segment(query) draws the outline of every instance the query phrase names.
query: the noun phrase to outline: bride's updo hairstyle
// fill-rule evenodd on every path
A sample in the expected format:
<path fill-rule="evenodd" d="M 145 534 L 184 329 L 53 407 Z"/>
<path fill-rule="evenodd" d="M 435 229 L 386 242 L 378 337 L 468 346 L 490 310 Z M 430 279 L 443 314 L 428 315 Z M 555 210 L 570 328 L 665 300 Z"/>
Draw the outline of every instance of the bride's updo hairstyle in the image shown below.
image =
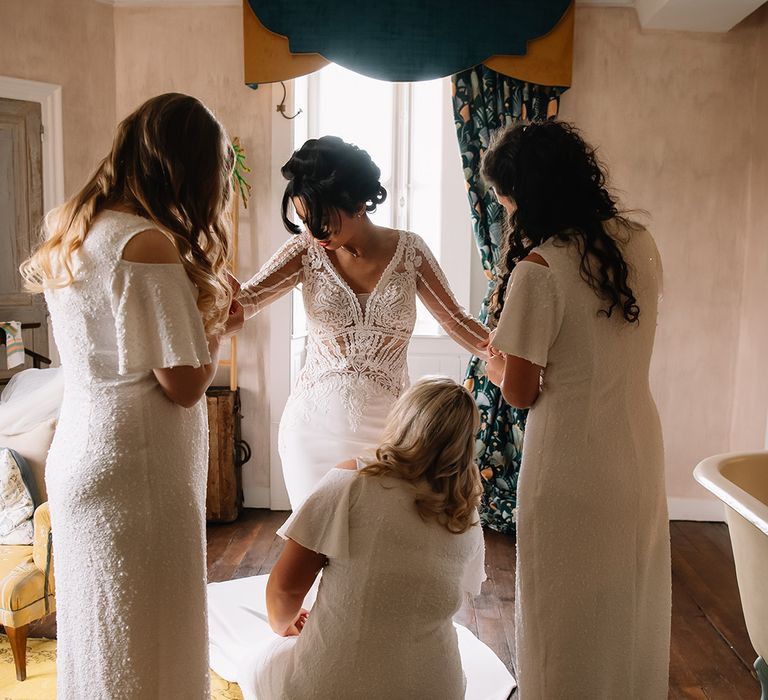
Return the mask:
<path fill-rule="evenodd" d="M 479 425 L 479 414 L 474 400 L 466 389 L 446 377 L 426 377 L 416 382 L 397 401 L 390 413 L 382 442 L 376 452 L 376 458 L 360 471 L 368 477 L 384 475 L 405 480 L 413 486 L 415 506 L 422 519 L 435 519 L 452 533 L 462 533 L 478 522 L 477 510 L 482 492 L 479 471 L 475 463 L 476 448 L 475 438 Z"/>
<path fill-rule="evenodd" d="M 387 193 L 380 181 L 381 172 L 367 152 L 334 136 L 325 136 L 307 141 L 291 157 L 281 170 L 283 177 L 288 181 L 282 200 L 282 219 L 287 230 L 297 235 L 301 230 L 289 217 L 288 210 L 292 198 L 300 199 L 306 211 L 306 224 L 311 234 L 319 240 L 326 239 L 338 226 L 339 210 L 353 216 L 363 205 L 366 212 L 371 213 L 386 199 Z"/>

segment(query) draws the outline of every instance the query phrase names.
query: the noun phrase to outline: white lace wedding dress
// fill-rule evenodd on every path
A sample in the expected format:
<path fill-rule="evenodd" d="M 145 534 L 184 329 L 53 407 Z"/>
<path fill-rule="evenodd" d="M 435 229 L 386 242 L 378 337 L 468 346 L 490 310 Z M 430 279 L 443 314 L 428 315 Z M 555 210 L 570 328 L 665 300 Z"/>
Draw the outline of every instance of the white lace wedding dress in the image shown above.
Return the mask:
<path fill-rule="evenodd" d="M 308 328 L 306 361 L 284 411 L 279 430 L 278 445 L 289 498 L 294 508 L 302 502 L 327 471 L 340 462 L 355 457 L 378 444 L 389 410 L 407 383 L 407 349 L 415 326 L 417 295 L 443 328 L 459 344 L 473 354 L 483 353 L 489 330 L 461 309 L 431 251 L 417 234 L 401 231 L 393 257 L 369 295 L 356 295 L 336 269 L 326 251 L 307 232 L 290 238 L 250 281 L 244 284 L 239 298 L 251 316 L 301 283 Z"/>
<path fill-rule="evenodd" d="M 394 256 L 369 295 L 355 293 L 337 271 L 325 250 L 307 232 L 290 238 L 250 281 L 244 284 L 239 299 L 251 316 L 301 283 L 308 326 L 307 358 L 281 419 L 278 441 L 284 476 L 294 512 L 331 468 L 341 462 L 361 455 L 378 445 L 391 406 L 408 383 L 407 349 L 416 321 L 417 295 L 449 335 L 472 354 L 483 354 L 489 330 L 463 311 L 455 299 L 434 256 L 418 235 L 400 230 Z M 240 682 L 247 697 L 254 697 L 250 687 L 255 651 L 266 647 L 277 638 L 267 624 L 265 597 L 266 575 L 213 584 L 208 586 L 211 666 L 223 678 Z M 466 698 L 474 700 L 505 700 L 515 683 L 496 655 L 465 628 L 457 626 L 462 663 L 467 679 Z M 312 590 L 304 604 L 308 606 L 315 597 Z"/>

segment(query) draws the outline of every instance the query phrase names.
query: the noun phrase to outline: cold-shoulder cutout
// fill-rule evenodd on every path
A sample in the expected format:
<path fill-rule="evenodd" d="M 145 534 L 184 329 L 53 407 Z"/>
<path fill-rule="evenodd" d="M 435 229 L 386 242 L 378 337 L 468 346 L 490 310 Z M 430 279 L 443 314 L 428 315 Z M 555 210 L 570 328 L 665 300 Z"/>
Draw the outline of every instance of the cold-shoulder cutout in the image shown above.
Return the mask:
<path fill-rule="evenodd" d="M 339 469 L 350 470 L 358 470 L 358 459 L 350 459 L 344 461 L 337 464 L 335 468 Z"/>
<path fill-rule="evenodd" d="M 532 252 L 521 261 L 525 262 L 529 262 L 544 266 L 545 267 L 549 267 L 549 263 L 538 253 Z"/>
<path fill-rule="evenodd" d="M 151 264 L 181 264 L 179 253 L 170 235 L 154 228 L 149 228 L 137 233 L 128 240 L 122 251 L 122 259 L 127 262 Z"/>

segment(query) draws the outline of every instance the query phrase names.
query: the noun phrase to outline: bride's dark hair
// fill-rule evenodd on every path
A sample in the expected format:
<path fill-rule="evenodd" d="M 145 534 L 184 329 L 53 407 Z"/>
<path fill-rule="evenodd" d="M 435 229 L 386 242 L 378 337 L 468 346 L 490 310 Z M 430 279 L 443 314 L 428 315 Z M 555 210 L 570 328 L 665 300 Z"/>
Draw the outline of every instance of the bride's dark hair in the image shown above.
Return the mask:
<path fill-rule="evenodd" d="M 593 149 L 581 137 L 575 127 L 567 123 L 552 120 L 509 127 L 496 136 L 482 160 L 482 176 L 498 193 L 513 200 L 517 208 L 509 220 L 510 230 L 499 272 L 499 279 L 491 301 L 491 314 L 498 320 L 505 296 L 510 270 L 535 247 L 552 238 L 562 241 L 576 240 L 581 253 L 580 275 L 608 305 L 598 313 L 610 317 L 616 307 L 625 321 L 637 322 L 640 310 L 628 280 L 628 268 L 616 239 L 606 231 L 605 223 L 615 218 L 627 235 L 631 234 L 632 224 L 620 215 L 616 202 L 607 189 L 606 177 Z"/>
<path fill-rule="evenodd" d="M 282 176 L 288 181 L 282 200 L 282 219 L 287 230 L 292 233 L 300 233 L 300 228 L 288 217 L 289 204 L 292 198 L 300 199 L 305 208 L 307 227 L 314 237 L 321 240 L 327 238 L 337 223 L 339 209 L 351 215 L 356 213 L 363 204 L 367 212 L 372 213 L 386 199 L 387 193 L 380 181 L 380 171 L 367 152 L 334 136 L 324 136 L 318 139 L 309 139 L 294 153 L 281 169 Z"/>

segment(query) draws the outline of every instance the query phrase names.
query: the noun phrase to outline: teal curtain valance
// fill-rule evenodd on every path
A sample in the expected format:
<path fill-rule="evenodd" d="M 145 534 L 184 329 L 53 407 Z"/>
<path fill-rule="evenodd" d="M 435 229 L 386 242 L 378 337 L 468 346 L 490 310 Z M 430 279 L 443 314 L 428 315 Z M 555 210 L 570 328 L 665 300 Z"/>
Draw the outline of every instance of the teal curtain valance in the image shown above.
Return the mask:
<path fill-rule="evenodd" d="M 480 8 L 463 0 L 382 0 L 366 3 L 359 0 L 337 0 L 325 3 L 314 0 L 248 0 L 251 9 L 262 24 L 270 31 L 288 38 L 291 52 L 295 54 L 319 54 L 328 60 L 370 77 L 390 81 L 414 81 L 443 77 L 480 64 L 492 56 L 525 54 L 528 41 L 543 36 L 553 29 L 570 5 L 570 0 L 486 0 Z"/>

